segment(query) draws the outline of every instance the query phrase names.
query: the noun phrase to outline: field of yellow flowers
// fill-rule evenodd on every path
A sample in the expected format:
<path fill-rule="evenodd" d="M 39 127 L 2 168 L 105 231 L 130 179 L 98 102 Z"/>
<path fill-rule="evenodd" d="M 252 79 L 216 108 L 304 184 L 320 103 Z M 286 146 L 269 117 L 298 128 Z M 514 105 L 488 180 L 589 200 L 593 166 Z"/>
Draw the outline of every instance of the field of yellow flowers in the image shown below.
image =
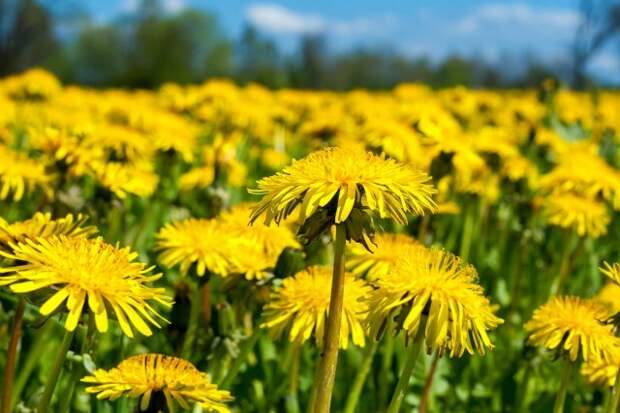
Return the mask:
<path fill-rule="evenodd" d="M 617 412 L 620 396 L 620 236 L 620 93 L 610 91 L 572 92 L 548 81 L 540 90 L 435 90 L 407 83 L 385 92 L 272 91 L 253 84 L 241 87 L 222 79 L 189 86 L 169 84 L 156 91 L 96 90 L 60 84 L 52 74 L 35 69 L 0 81 L 0 412 L 317 412 Z"/>

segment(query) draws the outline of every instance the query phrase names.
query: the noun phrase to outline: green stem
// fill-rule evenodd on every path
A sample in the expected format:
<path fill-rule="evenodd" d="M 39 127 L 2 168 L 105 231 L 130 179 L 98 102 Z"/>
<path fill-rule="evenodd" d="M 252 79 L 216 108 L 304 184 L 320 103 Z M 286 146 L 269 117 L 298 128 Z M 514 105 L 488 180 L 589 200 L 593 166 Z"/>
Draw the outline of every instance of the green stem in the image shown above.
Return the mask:
<path fill-rule="evenodd" d="M 466 212 L 461 241 L 461 245 L 459 255 L 463 260 L 468 261 L 470 251 L 474 225 L 474 212 L 475 214 L 474 205 L 470 204 L 467 208 Z"/>
<path fill-rule="evenodd" d="M 286 409 L 287 413 L 297 413 L 300 411 L 298 399 L 298 387 L 299 377 L 300 359 L 301 343 L 297 342 L 294 342 L 290 344 L 292 345 L 291 353 L 290 366 L 288 378 L 288 392 L 286 400 Z"/>
<path fill-rule="evenodd" d="M 392 376 L 392 367 L 394 355 L 394 348 L 395 340 L 392 334 L 392 322 L 390 318 L 387 322 L 386 332 L 384 340 L 381 369 L 379 375 L 379 381 L 378 385 L 379 389 L 379 401 L 378 406 L 383 407 L 387 405 L 388 401 L 390 384 Z"/>
<path fill-rule="evenodd" d="M 391 400 L 386 413 L 395 413 L 399 412 L 400 406 L 407 392 L 409 385 L 410 379 L 418 357 L 424 344 L 424 337 L 426 325 L 426 317 L 423 316 L 420 322 L 417 333 L 411 348 L 409 349 L 403 370 L 398 381 L 397 386 Z"/>
<path fill-rule="evenodd" d="M 7 358 L 5 366 L 2 389 L 1 408 L 1 413 L 9 413 L 11 410 L 11 402 L 13 382 L 17 358 L 18 346 L 21 334 L 24 314 L 25 310 L 25 301 L 23 297 L 20 297 L 15 312 L 7 354 Z"/>
<path fill-rule="evenodd" d="M 219 387 L 226 389 L 232 385 L 235 378 L 247 360 L 250 353 L 253 349 L 257 342 L 260 337 L 260 328 L 255 328 L 251 336 L 244 341 L 241 347 L 238 355 L 235 360 L 233 364 L 222 381 Z"/>
<path fill-rule="evenodd" d="M 345 406 L 344 413 L 354 413 L 367 377 L 371 367 L 372 363 L 378 344 L 376 341 L 372 340 L 372 342 L 367 345 L 362 362 L 349 393 Z"/>
<path fill-rule="evenodd" d="M 572 236 L 563 251 L 557 276 L 552 285 L 551 290 L 551 296 L 555 295 L 562 294 L 571 269 L 573 260 L 579 252 L 583 238 L 579 237 L 575 242 L 576 233 L 573 232 Z"/>
<path fill-rule="evenodd" d="M 561 413 L 564 411 L 564 407 L 568 384 L 570 380 L 572 373 L 572 369 L 573 365 L 569 359 L 565 359 L 562 374 L 560 386 L 556 398 L 553 410 L 553 413 Z"/>
<path fill-rule="evenodd" d="M 334 245 L 334 256 L 333 273 L 329 308 L 322 356 L 320 360 L 318 375 L 314 378 L 317 383 L 316 402 L 314 403 L 315 409 L 315 413 L 329 413 L 337 366 L 344 291 L 345 270 L 344 269 L 344 255 L 346 240 L 346 230 L 344 224 L 336 225 L 336 237 Z"/>
<path fill-rule="evenodd" d="M 55 325 L 52 321 L 47 321 L 34 338 L 25 360 L 20 365 L 20 370 L 14 383 L 12 395 L 12 409 L 16 405 L 29 378 L 40 360 L 41 356 L 49 342 L 48 337 Z"/>
<path fill-rule="evenodd" d="M 616 379 L 613 387 L 611 391 L 611 401 L 609 406 L 608 413 L 617 413 L 620 397 L 620 371 L 619 371 L 616 377 Z"/>
<path fill-rule="evenodd" d="M 437 367 L 439 360 L 439 356 L 437 352 L 436 352 L 433 358 L 430 370 L 426 378 L 422 393 L 419 409 L 419 413 L 425 413 L 428 409 L 429 403 L 431 396 L 431 391 Z"/>
<path fill-rule="evenodd" d="M 517 389 L 515 401 L 515 407 L 514 411 L 517 413 L 522 413 L 520 412 L 526 411 L 527 406 L 527 402 L 529 398 L 528 394 L 531 368 L 528 362 L 525 367 L 523 378 Z"/>
<path fill-rule="evenodd" d="M 67 387 L 64 392 L 60 407 L 59 412 L 64 413 L 69 412 L 73 398 L 76 384 L 79 379 L 82 372 L 81 366 L 74 362 L 72 368 Z M 89 321 L 88 326 L 82 341 L 80 352 L 82 357 L 86 354 L 92 345 L 95 329 L 94 315 L 91 313 L 89 316 Z"/>
<path fill-rule="evenodd" d="M 43 413 L 47 412 L 54 390 L 59 378 L 62 368 L 64 362 L 74 336 L 75 331 L 65 331 L 65 333 L 48 378 L 42 394 L 38 404 L 37 413 Z"/>
<path fill-rule="evenodd" d="M 190 311 L 188 327 L 183 342 L 181 356 L 187 360 L 191 360 L 192 351 L 199 326 L 202 308 L 202 288 L 196 284 L 191 284 Z"/>

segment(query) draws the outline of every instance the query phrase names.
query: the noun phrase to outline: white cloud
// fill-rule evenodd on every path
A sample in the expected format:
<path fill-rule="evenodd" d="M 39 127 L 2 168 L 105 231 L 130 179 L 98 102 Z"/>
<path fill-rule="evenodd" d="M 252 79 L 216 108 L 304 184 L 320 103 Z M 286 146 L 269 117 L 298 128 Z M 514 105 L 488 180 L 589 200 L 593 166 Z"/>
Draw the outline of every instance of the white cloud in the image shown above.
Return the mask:
<path fill-rule="evenodd" d="M 248 7 L 246 11 L 246 16 L 249 22 L 260 29 L 274 33 L 287 34 L 313 34 L 325 31 L 326 27 L 326 21 L 319 15 L 298 13 L 276 4 L 256 4 Z"/>
<path fill-rule="evenodd" d="M 162 4 L 163 10 L 167 13 L 175 13 L 180 11 L 186 7 L 185 1 L 183 0 L 164 0 Z"/>
<path fill-rule="evenodd" d="M 124 13 L 129 13 L 134 12 L 138 9 L 139 5 L 139 1 L 137 0 L 123 0 L 120 4 L 120 11 Z"/>
<path fill-rule="evenodd" d="M 576 10 L 560 8 L 536 8 L 524 3 L 490 3 L 482 6 L 476 9 L 471 13 L 456 23 L 455 27 L 457 31 L 465 33 L 475 32 L 491 25 L 516 26 L 524 28 L 529 27 L 536 27 L 559 30 L 573 30 L 581 20 L 580 14 Z"/>
<path fill-rule="evenodd" d="M 357 36 L 384 31 L 395 26 L 397 20 L 392 16 L 376 17 L 372 19 L 364 18 L 356 18 L 348 20 L 329 20 L 319 14 L 298 12 L 273 3 L 262 3 L 249 6 L 246 11 L 246 19 L 258 28 L 265 31 L 278 34 L 291 34 L 295 35 L 329 33 L 342 36 Z"/>

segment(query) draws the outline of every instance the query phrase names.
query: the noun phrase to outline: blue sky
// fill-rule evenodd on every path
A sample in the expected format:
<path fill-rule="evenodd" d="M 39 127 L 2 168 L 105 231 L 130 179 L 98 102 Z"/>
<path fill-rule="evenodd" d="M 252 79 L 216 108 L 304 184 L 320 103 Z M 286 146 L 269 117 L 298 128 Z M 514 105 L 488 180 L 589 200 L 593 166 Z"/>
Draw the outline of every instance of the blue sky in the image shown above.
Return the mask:
<path fill-rule="evenodd" d="M 393 0 L 373 1 L 367 0 L 347 1 L 323 0 L 303 1 L 281 0 L 250 1 L 238 0 L 161 0 L 167 12 L 174 13 L 186 7 L 200 8 L 214 13 L 225 31 L 232 37 L 237 37 L 248 21 L 275 40 L 285 49 L 292 50 L 300 35 L 322 33 L 333 51 L 365 46 L 387 48 L 411 56 L 426 56 L 436 61 L 451 53 L 482 57 L 503 66 L 507 72 L 517 70 L 528 55 L 552 64 L 567 59 L 576 26 L 580 20 L 576 0 L 468 0 Z M 100 20 L 104 21 L 136 9 L 139 0 L 85 0 L 83 4 Z M 590 72 L 605 79 L 620 82 L 620 59 L 618 50 L 609 48 L 596 55 L 590 67 Z"/>

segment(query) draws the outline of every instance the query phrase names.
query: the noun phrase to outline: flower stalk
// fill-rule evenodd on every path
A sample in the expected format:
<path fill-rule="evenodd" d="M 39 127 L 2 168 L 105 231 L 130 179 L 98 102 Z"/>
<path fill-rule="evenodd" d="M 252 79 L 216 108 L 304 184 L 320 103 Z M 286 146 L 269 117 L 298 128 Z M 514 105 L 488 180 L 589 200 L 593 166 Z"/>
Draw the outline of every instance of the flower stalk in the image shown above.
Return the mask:
<path fill-rule="evenodd" d="M 70 331 L 66 330 L 64 335 L 53 365 L 47 380 L 45 387 L 38 404 L 37 413 L 45 413 L 47 412 L 57 383 L 65 360 L 75 333 L 75 331 Z"/>
<path fill-rule="evenodd" d="M 345 273 L 344 258 L 346 239 L 346 232 L 344 224 L 336 225 L 336 234 L 334 246 L 334 255 L 332 283 L 325 338 L 318 373 L 315 379 L 317 385 L 316 402 L 314 403 L 315 413 L 329 413 L 331 400 L 337 365 L 340 336 L 341 318 L 343 305 Z"/>
<path fill-rule="evenodd" d="M 195 283 L 191 283 L 189 287 L 191 289 L 190 296 L 190 311 L 187 331 L 185 334 L 182 346 L 181 357 L 187 360 L 191 360 L 192 352 L 198 329 L 199 329 L 200 320 L 202 312 L 202 302 L 203 296 L 201 287 Z"/>
<path fill-rule="evenodd" d="M 613 387 L 611 391 L 611 395 L 610 400 L 609 407 L 607 411 L 609 413 L 615 413 L 618 411 L 618 407 L 620 399 L 620 371 L 619 371 L 616 377 L 616 379 Z"/>
<path fill-rule="evenodd" d="M 74 362 L 72 368 L 60 407 L 59 412 L 64 413 L 70 412 L 71 405 L 72 403 L 76 385 L 82 372 L 82 368 L 79 364 Z M 90 349 L 93 343 L 95 328 L 94 314 L 90 313 L 89 316 L 89 322 L 82 340 L 80 354 L 83 357 Z"/>
<path fill-rule="evenodd" d="M 572 374 L 573 369 L 573 365 L 571 361 L 565 357 L 564 364 L 561 378 L 560 387 L 556 396 L 555 402 L 554 404 L 553 413 L 561 413 L 564 411 L 564 407 L 567 391 L 569 381 Z"/>
<path fill-rule="evenodd" d="M 373 340 L 367 346 L 364 353 L 362 363 L 358 370 L 357 374 L 349 393 L 345 406 L 344 413 L 354 413 L 358 403 L 365 382 L 371 367 L 372 363 L 378 344 L 379 343 Z"/>
<path fill-rule="evenodd" d="M 17 360 L 18 346 L 22 330 L 23 319 L 25 310 L 25 299 L 20 297 L 16 308 L 10 337 L 6 363 L 4 373 L 2 390 L 1 409 L 1 413 L 9 413 L 11 410 L 12 389 L 15 370 Z"/>
<path fill-rule="evenodd" d="M 387 410 L 386 413 L 398 413 L 402 402 L 407 392 L 411 376 L 419 355 L 424 344 L 424 337 L 426 326 L 426 322 L 427 318 L 425 316 L 421 318 L 417 333 L 413 343 L 407 354 L 406 361 L 397 384 L 397 386 Z"/>

